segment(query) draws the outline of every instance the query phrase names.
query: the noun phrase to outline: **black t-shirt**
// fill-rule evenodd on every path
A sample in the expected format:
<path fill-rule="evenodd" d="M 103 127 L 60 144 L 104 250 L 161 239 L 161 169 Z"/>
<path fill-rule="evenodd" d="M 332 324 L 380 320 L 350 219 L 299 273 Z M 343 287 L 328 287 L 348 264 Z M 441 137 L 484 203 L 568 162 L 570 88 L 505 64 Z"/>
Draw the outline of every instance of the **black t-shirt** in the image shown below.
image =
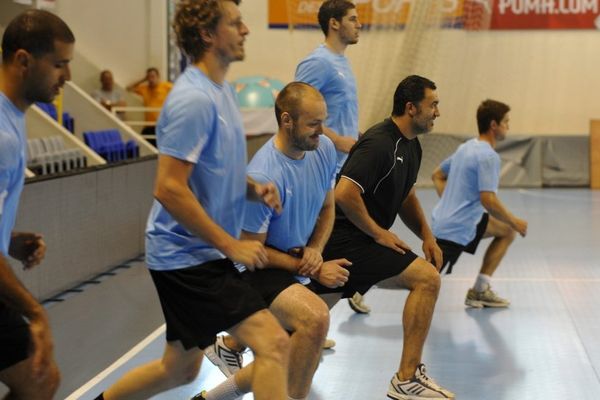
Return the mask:
<path fill-rule="evenodd" d="M 388 118 L 368 129 L 353 147 L 339 174 L 340 179 L 350 179 L 362 189 L 362 197 L 369 214 L 380 227 L 388 229 L 392 226 L 403 202 L 416 182 L 422 156 L 422 149 L 417 138 L 410 140 L 406 139 L 393 121 Z M 350 222 L 339 207 L 336 207 L 336 222 Z"/>

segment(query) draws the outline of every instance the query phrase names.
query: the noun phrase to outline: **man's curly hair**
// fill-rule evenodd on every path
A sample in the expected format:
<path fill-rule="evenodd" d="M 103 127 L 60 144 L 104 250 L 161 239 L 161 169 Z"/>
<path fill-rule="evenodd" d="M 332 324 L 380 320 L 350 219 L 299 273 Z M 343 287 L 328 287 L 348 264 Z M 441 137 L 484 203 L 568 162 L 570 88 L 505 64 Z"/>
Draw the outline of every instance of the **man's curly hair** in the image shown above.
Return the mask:
<path fill-rule="evenodd" d="M 178 4 L 173 23 L 173 27 L 176 34 L 178 46 L 185 55 L 190 58 L 192 62 L 196 62 L 204 55 L 209 45 L 202 39 L 201 30 L 206 30 L 213 33 L 223 15 L 223 12 L 220 3 L 224 1 L 231 1 L 239 6 L 241 0 L 181 0 Z"/>

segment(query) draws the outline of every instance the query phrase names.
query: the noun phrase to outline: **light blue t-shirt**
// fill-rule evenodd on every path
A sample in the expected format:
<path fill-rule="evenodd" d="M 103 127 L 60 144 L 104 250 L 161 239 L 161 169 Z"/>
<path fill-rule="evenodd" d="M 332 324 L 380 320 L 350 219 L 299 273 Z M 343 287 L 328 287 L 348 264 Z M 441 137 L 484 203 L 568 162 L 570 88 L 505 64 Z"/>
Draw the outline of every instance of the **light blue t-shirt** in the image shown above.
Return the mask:
<path fill-rule="evenodd" d="M 283 210 L 279 215 L 271 208 L 261 203 L 253 202 L 248 202 L 242 230 L 253 233 L 267 233 L 265 244 L 284 252 L 296 247 L 305 247 L 309 240 L 324 202 L 327 193 L 332 190 L 335 177 L 336 159 L 335 147 L 329 138 L 321 134 L 319 146 L 316 150 L 306 152 L 304 158 L 297 160 L 291 159 L 275 148 L 274 137 L 270 139 L 254 156 L 248 167 L 248 174 L 257 181 L 262 183 L 273 182 L 278 188 L 281 198 Z M 299 276 L 295 277 L 303 284 L 310 282 L 309 278 Z"/>
<path fill-rule="evenodd" d="M 0 91 L 0 251 L 4 256 L 8 256 L 9 247 L 18 209 L 19 200 L 24 184 L 26 161 L 26 139 L 24 114 Z"/>
<path fill-rule="evenodd" d="M 246 145 L 241 116 L 237 107 L 233 88 L 226 81 L 222 86 L 214 83 L 196 67 L 190 65 L 177 80 L 162 109 L 157 126 L 157 138 L 159 153 L 195 164 L 189 180 L 190 188 L 211 219 L 233 237 L 239 238 L 244 214 L 246 190 Z M 148 219 L 146 230 L 146 254 L 148 267 L 155 270 L 170 270 L 188 267 L 225 257 L 222 253 L 188 231 L 174 219 L 160 203 L 155 200 Z"/>
<path fill-rule="evenodd" d="M 340 135 L 358 138 L 359 131 L 358 122 L 358 104 L 356 84 L 355 78 L 347 58 L 343 55 L 333 53 L 325 45 L 321 45 L 298 64 L 294 80 L 307 83 L 318 89 L 326 100 L 328 115 L 325 125 Z M 337 151 L 337 173 L 341 168 L 347 157 L 347 153 Z"/>
<path fill-rule="evenodd" d="M 447 181 L 442 197 L 433 210 L 432 217 L 432 229 L 435 237 L 441 239 L 448 240 L 465 246 L 474 239 L 476 234 L 476 227 L 485 211 L 480 201 L 480 193 L 485 191 L 497 193 L 499 182 L 501 161 L 499 156 L 488 142 L 472 139 L 460 145 L 454 154 L 442 162 L 440 168 L 447 176 Z"/>

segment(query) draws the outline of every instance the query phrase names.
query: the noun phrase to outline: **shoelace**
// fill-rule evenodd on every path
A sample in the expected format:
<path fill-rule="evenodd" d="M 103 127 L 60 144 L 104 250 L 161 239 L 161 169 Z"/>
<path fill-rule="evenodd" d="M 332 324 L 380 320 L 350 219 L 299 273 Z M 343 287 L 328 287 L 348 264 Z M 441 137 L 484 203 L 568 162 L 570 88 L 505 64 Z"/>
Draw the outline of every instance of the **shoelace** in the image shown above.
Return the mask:
<path fill-rule="evenodd" d="M 426 369 L 424 365 L 420 370 L 420 374 L 419 378 L 427 383 L 434 389 L 438 390 L 442 388 L 437 384 L 437 382 L 431 378 L 426 374 Z"/>

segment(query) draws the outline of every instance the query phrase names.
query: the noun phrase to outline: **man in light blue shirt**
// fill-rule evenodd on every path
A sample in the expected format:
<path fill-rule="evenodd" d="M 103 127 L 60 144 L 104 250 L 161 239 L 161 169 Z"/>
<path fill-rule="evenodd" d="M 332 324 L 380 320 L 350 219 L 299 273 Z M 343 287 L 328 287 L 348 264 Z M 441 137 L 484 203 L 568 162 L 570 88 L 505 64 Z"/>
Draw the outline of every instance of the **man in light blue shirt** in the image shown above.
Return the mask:
<path fill-rule="evenodd" d="M 294 80 L 306 82 L 310 84 L 321 92 L 327 104 L 328 114 L 324 129 L 325 135 L 331 139 L 335 145 L 337 152 L 337 172 L 338 174 L 359 134 L 358 117 L 358 102 L 355 78 L 348 60 L 344 54 L 348 46 L 358 43 L 359 34 L 362 26 L 359 22 L 356 7 L 350 0 L 326 0 L 320 7 L 318 14 L 319 24 L 325 36 L 325 43 L 321 45 L 298 64 Z M 363 303 L 362 295 L 357 293 L 352 297 L 348 299 L 350 306 L 358 313 L 366 313 L 370 312 L 370 307 Z"/>
<path fill-rule="evenodd" d="M 318 20 L 325 37 L 325 42 L 317 48 L 298 64 L 294 80 L 308 83 L 319 90 L 325 99 L 327 106 L 328 116 L 325 123 L 324 132 L 334 143 L 338 153 L 337 158 L 337 173 L 341 169 L 349 151 L 356 141 L 359 133 L 358 120 L 358 102 L 355 78 L 348 60 L 344 54 L 348 46 L 358 43 L 359 34 L 361 27 L 356 10 L 356 6 L 348 0 L 327 0 L 321 5 L 318 15 Z"/>
<path fill-rule="evenodd" d="M 279 215 L 271 208 L 259 203 L 248 203 L 242 231 L 242 238 L 258 240 L 266 245 L 269 261 L 261 270 L 247 271 L 243 265 L 238 266 L 252 286 L 262 293 L 273 312 L 291 335 L 289 397 L 295 399 L 306 399 L 321 356 L 321 349 L 329 324 L 329 312 L 327 306 L 318 296 L 305 286 L 311 282 L 309 276 L 330 287 L 343 286 L 349 273 L 341 266 L 351 264 L 346 260 L 323 261 L 321 254 L 333 227 L 334 213 L 333 185 L 335 176 L 336 156 L 334 145 L 323 133 L 323 123 L 327 114 L 325 103 L 320 93 L 308 84 L 300 82 L 292 82 L 283 89 L 277 98 L 275 109 L 279 130 L 256 154 L 248 166 L 248 173 L 258 182 L 274 182 L 281 196 L 283 210 Z M 239 344 L 226 337 L 225 342 L 229 348 L 239 348 Z M 246 376 L 247 367 L 238 372 L 239 377 Z M 233 400 L 235 397 L 210 397 L 222 400 Z M 215 391 L 209 391 L 205 396 L 212 396 Z M 242 378 L 238 383 L 244 385 Z M 214 354 L 220 353 L 214 348 Z"/>
<path fill-rule="evenodd" d="M 479 136 L 464 143 L 434 171 L 432 178 L 437 191 L 441 198 L 432 213 L 432 229 L 444 254 L 444 266 L 448 265 L 448 274 L 463 251 L 474 254 L 481 238 L 493 237 L 484 257 L 482 266 L 474 286 L 467 293 L 465 304 L 472 307 L 507 307 L 511 302 L 498 296 L 491 288 L 491 278 L 515 237 L 515 231 L 525 237 L 527 230 L 527 222 L 513 215 L 500 201 L 497 196 L 500 174 L 500 158 L 494 149 L 497 143 L 506 137 L 509 127 L 509 105 L 493 100 L 486 100 L 478 107 L 477 116 Z"/>
<path fill-rule="evenodd" d="M 164 104 L 157 127 L 159 156 L 154 194 L 155 199 L 146 228 L 147 263 L 161 303 L 166 323 L 166 344 L 162 359 L 145 364 L 128 373 L 97 398 L 106 400 L 140 398 L 150 398 L 156 394 L 191 381 L 198 375 L 203 356 L 203 349 L 212 344 L 217 333 L 225 330 L 250 347 L 256 356 L 254 372 L 249 378 L 247 390 L 252 390 L 256 400 L 287 400 L 287 363 L 290 338 L 270 312 L 261 294 L 243 280 L 233 263 L 241 263 L 253 268 L 261 268 L 270 260 L 264 246 L 260 241 L 240 239 L 246 198 L 264 202 L 277 211 L 281 211 L 279 196 L 273 183 L 260 184 L 246 177 L 246 150 L 241 118 L 235 102 L 234 92 L 225 79 L 230 63 L 244 59 L 244 41 L 249 32 L 242 19 L 237 0 L 181 0 L 173 19 L 179 47 L 193 62 L 178 79 Z M 232 378 L 223 389 L 224 393 L 234 395 L 239 392 Z"/>
<path fill-rule="evenodd" d="M 8 24 L 2 38 L 2 64 L 0 68 L 0 380 L 10 388 L 7 398 L 24 399 L 52 399 L 60 382 L 59 372 L 53 357 L 53 344 L 48 318 L 44 309 L 15 276 L 7 260 L 9 256 L 21 262 L 26 270 L 34 267 L 41 262 L 45 254 L 46 246 L 40 234 L 13 231 L 18 210 L 19 199 L 24 185 L 26 162 L 25 112 L 33 102 L 51 102 L 64 84 L 70 77 L 69 63 L 72 57 L 75 38 L 69 27 L 57 16 L 42 10 L 28 10 L 19 15 Z"/>

